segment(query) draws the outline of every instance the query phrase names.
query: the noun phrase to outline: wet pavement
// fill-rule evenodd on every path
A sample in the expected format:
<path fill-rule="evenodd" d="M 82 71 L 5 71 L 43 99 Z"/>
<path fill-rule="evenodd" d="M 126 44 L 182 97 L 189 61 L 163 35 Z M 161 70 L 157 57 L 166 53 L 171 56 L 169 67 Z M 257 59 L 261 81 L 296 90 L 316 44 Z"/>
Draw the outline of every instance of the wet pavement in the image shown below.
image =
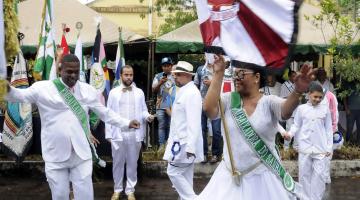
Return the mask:
<path fill-rule="evenodd" d="M 46 200 L 51 199 L 50 192 L 46 180 L 44 176 L 32 177 L 29 178 L 25 176 L 21 177 L 14 177 L 0 176 L 0 200 Z M 138 184 L 136 190 L 136 196 L 138 200 L 177 200 L 177 193 L 172 189 L 170 181 L 166 178 L 150 178 L 146 177 L 141 179 Z M 333 178 L 332 183 L 327 190 L 327 200 L 356 200 L 360 199 L 360 177 L 354 177 L 352 178 L 349 177 L 345 178 Z M 94 180 L 95 200 L 109 200 L 112 194 L 113 188 L 112 190 L 113 184 L 111 179 L 107 179 L 103 180 Z M 194 182 L 196 193 L 199 193 L 204 188 L 208 181 L 208 179 L 198 179 L 200 178 L 194 180 Z M 127 199 L 124 195 L 122 199 Z"/>

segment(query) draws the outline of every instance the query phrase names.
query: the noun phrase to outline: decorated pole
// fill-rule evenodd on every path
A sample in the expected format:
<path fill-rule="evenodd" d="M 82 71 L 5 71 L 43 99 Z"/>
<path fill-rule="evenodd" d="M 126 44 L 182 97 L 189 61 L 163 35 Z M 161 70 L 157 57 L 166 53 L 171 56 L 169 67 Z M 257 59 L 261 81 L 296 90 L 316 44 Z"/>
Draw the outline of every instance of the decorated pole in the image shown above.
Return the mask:
<path fill-rule="evenodd" d="M 77 36 L 77 40 L 75 50 L 75 54 L 78 58 L 80 62 L 80 78 L 79 80 L 83 82 L 86 82 L 86 73 L 85 75 L 86 67 L 85 62 L 83 54 L 82 45 L 81 37 L 80 36 L 81 30 L 83 27 L 83 26 L 82 22 L 77 22 L 76 24 L 76 28 L 78 32 Z"/>
<path fill-rule="evenodd" d="M 5 52 L 4 45 L 5 42 L 4 41 L 5 36 L 4 29 L 4 20 L 3 5 L 3 1 L 1 0 L 0 3 L 0 100 L 3 101 L 5 96 L 7 92 L 7 84 L 6 79 L 7 75 L 6 64 Z"/>

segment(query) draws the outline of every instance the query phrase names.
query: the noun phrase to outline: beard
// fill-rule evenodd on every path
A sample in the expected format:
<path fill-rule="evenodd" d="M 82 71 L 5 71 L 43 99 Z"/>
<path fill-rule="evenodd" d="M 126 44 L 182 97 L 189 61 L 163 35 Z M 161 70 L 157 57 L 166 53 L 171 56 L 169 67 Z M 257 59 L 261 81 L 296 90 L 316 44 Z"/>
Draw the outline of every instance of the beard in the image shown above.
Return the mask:
<path fill-rule="evenodd" d="M 127 87 L 131 86 L 131 85 L 133 82 L 133 80 L 127 80 L 123 81 L 123 84 Z"/>

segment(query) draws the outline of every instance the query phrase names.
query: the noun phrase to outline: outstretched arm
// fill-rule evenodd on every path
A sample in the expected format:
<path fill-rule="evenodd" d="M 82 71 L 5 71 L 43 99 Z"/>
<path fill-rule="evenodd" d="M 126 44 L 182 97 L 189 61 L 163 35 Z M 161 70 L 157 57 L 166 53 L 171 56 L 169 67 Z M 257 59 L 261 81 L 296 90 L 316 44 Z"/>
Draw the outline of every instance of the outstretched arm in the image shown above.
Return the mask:
<path fill-rule="evenodd" d="M 210 86 L 204 100 L 203 105 L 203 109 L 206 113 L 209 118 L 213 119 L 217 117 L 219 108 L 218 109 L 218 104 L 220 97 L 222 83 L 224 75 L 224 73 L 226 65 L 223 57 L 219 55 L 219 56 L 215 55 L 215 61 L 213 66 L 214 72 Z"/>

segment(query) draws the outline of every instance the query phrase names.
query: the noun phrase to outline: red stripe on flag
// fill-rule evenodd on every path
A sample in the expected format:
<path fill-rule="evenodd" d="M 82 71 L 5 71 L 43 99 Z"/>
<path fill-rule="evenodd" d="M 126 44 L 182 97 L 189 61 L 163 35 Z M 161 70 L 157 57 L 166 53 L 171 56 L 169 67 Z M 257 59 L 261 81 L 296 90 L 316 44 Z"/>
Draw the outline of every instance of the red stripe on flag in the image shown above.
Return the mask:
<path fill-rule="evenodd" d="M 240 3 L 240 8 L 238 13 L 239 19 L 259 50 L 265 61 L 267 66 L 274 68 L 279 68 L 283 66 L 285 62 L 286 56 L 287 58 L 289 48 L 287 43 L 283 41 L 281 37 L 276 33 L 265 23 L 254 13 L 243 3 Z"/>
<path fill-rule="evenodd" d="M 203 41 L 205 46 L 211 46 L 215 38 L 216 38 L 214 34 L 212 20 L 209 18 L 204 22 L 200 24 L 200 29 Z"/>
<path fill-rule="evenodd" d="M 221 25 L 219 21 L 212 21 L 210 18 L 201 24 L 200 25 L 200 29 L 205 46 L 212 46 L 212 44 L 215 39 L 215 38 L 220 36 L 220 27 Z M 220 10 L 220 6 L 214 6 L 213 10 L 215 11 L 219 11 Z"/>

